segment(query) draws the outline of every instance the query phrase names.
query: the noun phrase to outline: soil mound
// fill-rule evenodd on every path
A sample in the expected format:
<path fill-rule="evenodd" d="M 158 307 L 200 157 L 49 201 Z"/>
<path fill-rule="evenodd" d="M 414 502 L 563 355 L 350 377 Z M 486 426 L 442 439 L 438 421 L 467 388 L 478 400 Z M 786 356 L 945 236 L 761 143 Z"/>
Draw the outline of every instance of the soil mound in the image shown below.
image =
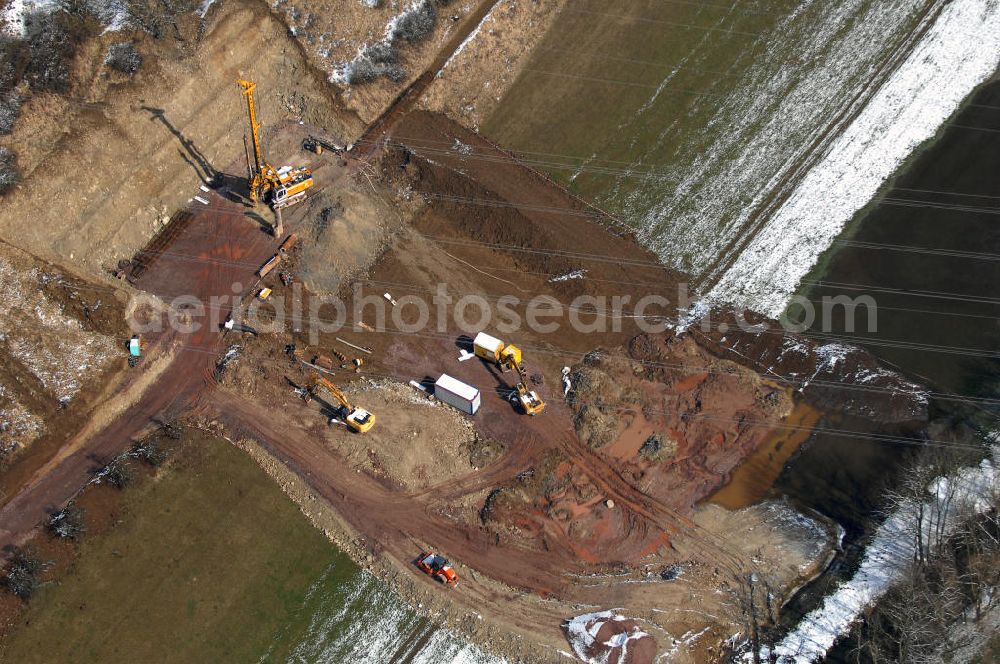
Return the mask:
<path fill-rule="evenodd" d="M 656 657 L 656 643 L 653 637 L 641 630 L 637 621 L 615 614 L 611 611 L 604 611 L 580 616 L 566 621 L 562 626 L 567 639 L 575 654 L 585 662 L 608 664 L 652 664 Z"/>

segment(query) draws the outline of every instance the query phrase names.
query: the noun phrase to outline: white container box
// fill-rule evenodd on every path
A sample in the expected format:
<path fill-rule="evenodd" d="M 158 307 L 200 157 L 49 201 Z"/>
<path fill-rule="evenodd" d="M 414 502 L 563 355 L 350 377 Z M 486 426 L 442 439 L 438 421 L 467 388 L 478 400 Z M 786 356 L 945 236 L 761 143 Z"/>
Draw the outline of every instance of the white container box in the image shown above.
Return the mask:
<path fill-rule="evenodd" d="M 450 405 L 469 415 L 474 415 L 478 410 L 481 404 L 481 395 L 478 389 L 462 382 L 446 374 L 442 374 L 435 383 L 434 396 L 441 401 Z"/>

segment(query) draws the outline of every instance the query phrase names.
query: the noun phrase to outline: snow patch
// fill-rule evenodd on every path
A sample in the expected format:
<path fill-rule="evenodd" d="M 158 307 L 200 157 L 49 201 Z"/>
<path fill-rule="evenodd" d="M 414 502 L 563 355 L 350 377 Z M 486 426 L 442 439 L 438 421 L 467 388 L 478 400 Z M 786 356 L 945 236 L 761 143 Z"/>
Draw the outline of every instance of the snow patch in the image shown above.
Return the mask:
<path fill-rule="evenodd" d="M 609 610 L 584 614 L 566 621 L 563 625 L 567 638 L 574 653 L 580 660 L 592 664 L 604 664 L 609 661 L 613 653 L 617 653 L 616 662 L 627 662 L 630 643 L 649 637 L 647 633 L 637 629 L 617 633 L 599 645 L 616 650 L 606 651 L 597 656 L 592 655 L 599 633 L 608 622 L 623 622 L 630 619 Z"/>
<path fill-rule="evenodd" d="M 453 145 L 452 144 L 451 150 L 459 153 L 465 155 L 469 155 L 473 153 L 473 148 L 469 145 L 462 142 L 456 138 Z"/>
<path fill-rule="evenodd" d="M 552 277 L 547 281 L 554 283 L 580 279 L 584 278 L 587 271 L 586 269 L 578 269 Z"/>
<path fill-rule="evenodd" d="M 905 506 L 891 514 L 877 530 L 856 574 L 825 598 L 822 605 L 805 616 L 794 629 L 775 646 L 774 652 L 781 664 L 821 661 L 839 637 L 848 632 L 863 610 L 887 591 L 904 565 L 913 558 L 915 547 L 912 539 L 910 510 Z M 935 479 L 927 489 L 941 499 L 955 487 L 954 505 L 964 505 L 978 512 L 988 509 L 993 493 L 1000 488 L 1000 446 L 993 446 L 993 458 L 984 459 L 979 465 L 963 469 L 953 477 Z M 955 516 L 963 510 L 952 508 L 944 518 L 943 526 L 949 533 L 955 526 Z M 751 661 L 751 655 L 746 654 L 743 661 Z"/>
<path fill-rule="evenodd" d="M 26 36 L 25 18 L 33 13 L 51 11 L 58 6 L 58 0 L 11 0 L 2 13 L 5 33 L 15 36 Z"/>
<path fill-rule="evenodd" d="M 817 366 L 817 372 L 823 370 L 834 371 L 839 364 L 847 359 L 849 355 L 857 350 L 847 345 L 831 343 L 816 348 L 815 351 L 818 359 Z"/>
<path fill-rule="evenodd" d="M 709 296 L 712 300 L 750 307 L 772 317 L 780 315 L 801 281 L 851 218 L 874 197 L 882 183 L 892 175 L 917 146 L 931 137 L 979 83 L 992 74 L 1000 63 L 1000 4 L 995 0 L 955 0 L 947 5 L 908 57 L 833 144 L 823 159 L 804 176 L 791 196 L 725 272 Z"/>

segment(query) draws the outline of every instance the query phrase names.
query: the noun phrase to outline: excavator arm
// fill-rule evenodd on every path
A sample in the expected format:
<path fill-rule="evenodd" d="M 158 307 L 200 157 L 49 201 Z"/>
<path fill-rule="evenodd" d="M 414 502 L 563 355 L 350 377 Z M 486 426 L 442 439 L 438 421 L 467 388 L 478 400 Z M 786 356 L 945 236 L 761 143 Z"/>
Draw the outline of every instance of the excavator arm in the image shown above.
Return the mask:
<path fill-rule="evenodd" d="M 519 381 L 515 387 L 518 402 L 527 415 L 535 415 L 541 413 L 545 408 L 545 403 L 540 397 L 536 391 L 529 389 L 527 384 L 528 380 L 527 373 L 515 354 L 502 354 L 500 362 L 501 364 L 501 369 L 505 371 L 513 369 L 519 375 Z"/>
<path fill-rule="evenodd" d="M 353 406 L 337 386 L 317 373 L 312 374 L 310 387 L 307 392 L 307 396 L 313 396 L 318 388 L 322 387 L 332 395 L 340 405 L 338 416 L 349 428 L 359 433 L 364 433 L 371 429 L 375 421 L 374 415 L 363 409 Z"/>
<path fill-rule="evenodd" d="M 312 387 L 310 392 L 314 392 L 317 388 L 322 387 L 328 391 L 342 406 L 350 410 L 354 408 L 353 407 L 341 390 L 331 382 L 315 372 L 312 376 Z"/>

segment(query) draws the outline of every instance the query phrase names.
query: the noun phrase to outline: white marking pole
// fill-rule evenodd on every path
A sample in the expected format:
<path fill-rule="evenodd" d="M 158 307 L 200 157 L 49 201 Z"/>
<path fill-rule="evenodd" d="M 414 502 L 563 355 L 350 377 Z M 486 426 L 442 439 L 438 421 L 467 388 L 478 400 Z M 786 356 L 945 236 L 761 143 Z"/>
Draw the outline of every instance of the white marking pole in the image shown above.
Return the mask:
<path fill-rule="evenodd" d="M 336 337 L 337 341 L 357 350 L 368 354 L 372 354 L 371 350 L 351 343 L 340 338 Z"/>

